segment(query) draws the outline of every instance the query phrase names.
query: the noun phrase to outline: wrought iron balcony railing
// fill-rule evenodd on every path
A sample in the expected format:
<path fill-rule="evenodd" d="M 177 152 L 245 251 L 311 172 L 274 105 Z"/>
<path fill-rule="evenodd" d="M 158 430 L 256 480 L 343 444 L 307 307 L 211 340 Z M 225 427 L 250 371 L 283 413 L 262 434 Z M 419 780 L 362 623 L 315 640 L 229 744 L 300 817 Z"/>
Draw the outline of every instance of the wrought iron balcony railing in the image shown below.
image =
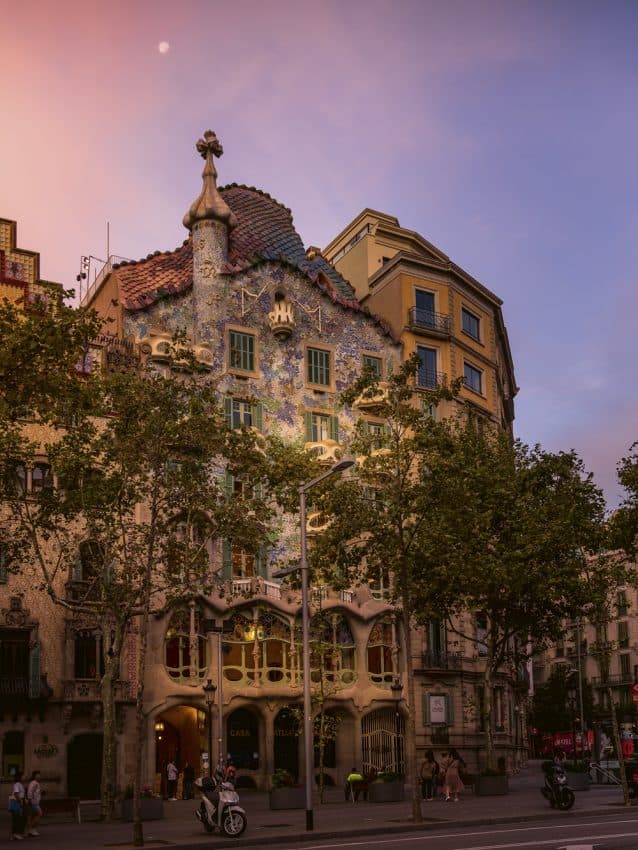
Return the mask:
<path fill-rule="evenodd" d="M 605 681 L 600 677 L 592 677 L 590 681 L 593 687 L 604 687 L 608 685 L 614 687 L 622 685 L 632 685 L 634 682 L 634 677 L 632 673 L 626 672 L 628 673 L 610 674 Z"/>
<path fill-rule="evenodd" d="M 451 334 L 451 318 L 450 316 L 414 306 L 409 309 L 409 323 L 410 327 L 447 335 Z"/>
<path fill-rule="evenodd" d="M 423 652 L 422 659 L 423 669 L 456 670 L 461 669 L 462 661 L 462 655 L 442 652 L 428 652 Z"/>
<path fill-rule="evenodd" d="M 447 374 L 423 368 L 417 370 L 416 381 L 416 386 L 420 389 L 434 389 L 440 386 L 444 386 L 447 381 Z"/>

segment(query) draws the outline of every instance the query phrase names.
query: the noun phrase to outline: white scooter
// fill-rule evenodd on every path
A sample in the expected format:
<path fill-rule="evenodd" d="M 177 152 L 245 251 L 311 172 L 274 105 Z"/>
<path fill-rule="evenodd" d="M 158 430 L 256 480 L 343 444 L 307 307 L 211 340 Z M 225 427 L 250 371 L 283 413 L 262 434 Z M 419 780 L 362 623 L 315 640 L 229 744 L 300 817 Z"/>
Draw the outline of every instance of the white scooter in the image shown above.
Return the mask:
<path fill-rule="evenodd" d="M 211 833 L 217 828 L 221 834 L 231 837 L 237 837 L 241 836 L 247 825 L 246 811 L 238 805 L 239 797 L 232 784 L 227 782 L 222 782 L 218 785 L 209 777 L 204 776 L 194 781 L 201 795 L 200 807 L 195 814 L 207 832 Z"/>

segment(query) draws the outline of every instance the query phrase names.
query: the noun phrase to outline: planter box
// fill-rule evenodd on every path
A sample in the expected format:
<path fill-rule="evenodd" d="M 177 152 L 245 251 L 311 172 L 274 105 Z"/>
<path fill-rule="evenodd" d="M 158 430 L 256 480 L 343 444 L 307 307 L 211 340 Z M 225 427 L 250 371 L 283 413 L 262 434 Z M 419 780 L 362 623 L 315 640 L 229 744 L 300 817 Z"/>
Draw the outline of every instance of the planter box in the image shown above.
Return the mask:
<path fill-rule="evenodd" d="M 575 791 L 584 791 L 589 790 L 590 784 L 590 778 L 588 774 L 583 772 L 572 772 L 568 769 L 566 770 L 568 786 Z"/>
<path fill-rule="evenodd" d="M 508 779 L 507 775 L 489 776 L 479 776 L 475 777 L 474 788 L 476 796 L 498 796 L 508 794 Z"/>
<path fill-rule="evenodd" d="M 306 804 L 304 787 L 285 787 L 283 788 L 275 788 L 270 791 L 270 810 L 299 809 L 305 809 Z"/>
<path fill-rule="evenodd" d="M 163 800 L 158 797 L 143 797 L 141 800 L 141 816 L 143 821 L 150 820 L 163 819 Z M 133 821 L 133 799 L 124 799 L 121 803 L 121 812 L 123 821 Z"/>
<path fill-rule="evenodd" d="M 403 800 L 404 796 L 404 785 L 402 781 L 394 781 L 390 782 L 372 782 L 368 788 L 368 798 L 370 802 L 399 802 Z"/>

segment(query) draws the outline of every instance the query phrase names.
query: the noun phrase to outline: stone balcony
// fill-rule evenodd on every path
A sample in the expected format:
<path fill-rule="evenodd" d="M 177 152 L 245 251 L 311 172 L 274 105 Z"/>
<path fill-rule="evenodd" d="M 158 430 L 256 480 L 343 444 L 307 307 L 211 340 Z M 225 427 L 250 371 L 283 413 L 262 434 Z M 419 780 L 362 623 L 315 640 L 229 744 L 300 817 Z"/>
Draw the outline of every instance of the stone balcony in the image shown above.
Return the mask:
<path fill-rule="evenodd" d="M 343 449 L 337 441 L 330 439 L 320 441 L 306 442 L 304 447 L 306 451 L 313 455 L 320 463 L 331 466 L 338 462 L 343 456 Z"/>

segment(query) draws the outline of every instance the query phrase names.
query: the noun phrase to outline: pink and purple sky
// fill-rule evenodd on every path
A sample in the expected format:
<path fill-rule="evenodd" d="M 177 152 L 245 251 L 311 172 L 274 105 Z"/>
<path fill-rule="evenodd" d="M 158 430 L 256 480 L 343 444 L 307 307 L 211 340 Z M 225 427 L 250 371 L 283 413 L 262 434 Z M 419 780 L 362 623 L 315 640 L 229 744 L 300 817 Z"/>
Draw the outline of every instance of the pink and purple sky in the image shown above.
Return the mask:
<path fill-rule="evenodd" d="M 515 0 L 315 0 L 129 0 L 122 2 L 23 0 L 4 9 L 0 32 L 1 136 L 0 216 L 17 219 L 19 247 L 41 251 L 41 276 L 74 287 L 81 254 L 106 255 L 106 221 L 110 222 L 110 253 L 132 258 L 176 247 L 187 236 L 180 219 L 200 189 L 201 164 L 193 143 L 210 126 L 226 148 L 218 167 L 220 184 L 234 181 L 260 187 L 291 208 L 304 243 L 323 246 L 366 205 L 396 215 L 402 225 L 421 233 L 502 298 L 518 379 L 516 433 L 551 450 L 576 448 L 614 506 L 620 497 L 614 466 L 638 435 L 638 387 L 635 346 L 638 310 L 638 108 L 638 4 L 633 0 Z"/>

